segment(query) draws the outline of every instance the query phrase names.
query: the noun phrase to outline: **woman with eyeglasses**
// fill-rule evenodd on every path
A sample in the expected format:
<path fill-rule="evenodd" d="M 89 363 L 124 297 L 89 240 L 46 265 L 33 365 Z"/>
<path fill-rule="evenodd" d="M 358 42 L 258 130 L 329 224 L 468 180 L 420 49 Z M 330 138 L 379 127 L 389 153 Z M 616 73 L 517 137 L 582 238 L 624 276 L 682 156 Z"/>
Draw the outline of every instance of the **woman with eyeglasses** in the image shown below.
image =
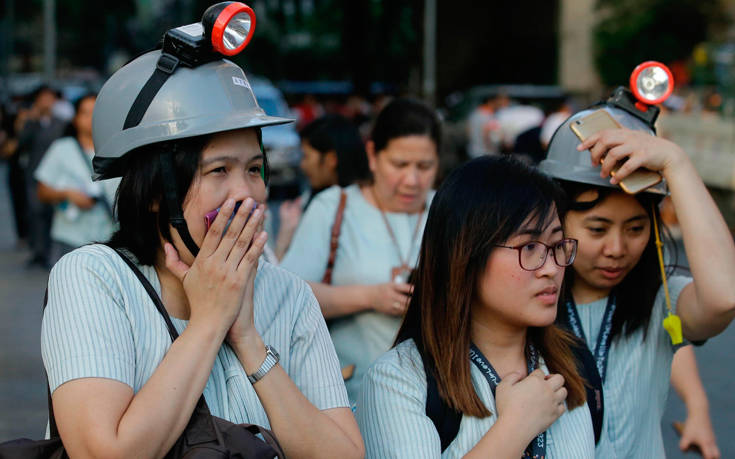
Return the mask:
<path fill-rule="evenodd" d="M 512 159 L 482 156 L 454 170 L 437 192 L 430 208 L 421 247 L 413 294 L 394 347 L 367 371 L 357 406 L 357 417 L 369 457 L 517 457 L 578 458 L 594 457 L 594 435 L 583 379 L 578 375 L 571 347 L 572 337 L 554 325 L 565 269 L 574 259 L 578 242 L 565 236 L 560 219 L 561 190 L 547 177 Z M 438 420 L 429 414 L 432 397 L 438 395 L 447 412 Z M 446 436 L 446 420 L 459 417 L 455 436 Z"/>
<path fill-rule="evenodd" d="M 735 245 L 723 218 L 685 152 L 672 142 L 654 136 L 645 124 L 617 108 L 604 108 L 629 129 L 605 130 L 592 135 L 580 144 L 567 125 L 588 114 L 589 110 L 575 115 L 560 127 L 550 145 L 548 159 L 541 163 L 541 168 L 557 179 L 566 192 L 568 199 L 564 221 L 565 234 L 578 240 L 580 245 L 572 268 L 567 270 L 557 321 L 585 343 L 596 360 L 604 397 L 604 418 L 601 437 L 596 449 L 598 457 L 648 458 L 665 456 L 661 424 L 667 400 L 673 355 L 678 348 L 674 340 L 677 330 L 686 339 L 696 341 L 705 340 L 723 331 L 735 316 Z M 657 243 L 664 235 L 658 205 L 667 188 L 660 184 L 634 195 L 623 192 L 617 185 L 640 167 L 660 173 L 665 180 L 682 232 L 684 245 L 692 276 L 667 276 L 665 285 L 662 279 L 663 259 L 657 253 Z M 715 444 L 703 451 L 706 458 L 720 457 Z M 682 326 L 676 330 L 675 313 Z M 623 166 L 613 172 L 616 163 Z"/>

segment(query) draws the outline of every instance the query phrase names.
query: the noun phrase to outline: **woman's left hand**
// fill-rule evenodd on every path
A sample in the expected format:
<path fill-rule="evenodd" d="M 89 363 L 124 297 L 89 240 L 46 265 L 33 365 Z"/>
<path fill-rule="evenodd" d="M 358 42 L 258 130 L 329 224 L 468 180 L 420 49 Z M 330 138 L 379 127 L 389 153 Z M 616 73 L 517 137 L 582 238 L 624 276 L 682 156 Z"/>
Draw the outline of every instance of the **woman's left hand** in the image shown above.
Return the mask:
<path fill-rule="evenodd" d="M 239 312 L 234 322 L 228 331 L 226 337 L 226 341 L 235 349 L 242 345 L 248 346 L 249 342 L 258 342 L 260 338 L 254 324 L 254 281 L 257 273 L 257 269 L 259 258 L 262 253 L 262 248 L 257 253 L 249 254 L 244 257 L 241 263 L 249 263 L 251 266 L 249 270 L 243 293 L 243 301 Z M 261 231 L 254 236 L 268 237 L 266 233 Z M 258 346 L 258 351 L 260 351 L 260 346 Z"/>
<path fill-rule="evenodd" d="M 672 142 L 645 132 L 626 129 L 602 130 L 590 136 L 578 146 L 577 150 L 582 151 L 586 149 L 590 151 L 592 164 L 596 166 L 601 164 L 601 177 L 608 177 L 615 166 L 621 165 L 611 180 L 611 184 L 617 184 L 631 173 L 637 169 L 642 168 L 661 173 L 665 177 L 678 167 L 688 161 L 686 153 L 677 145 Z"/>
<path fill-rule="evenodd" d="M 701 416 L 688 416 L 684 425 L 679 444 L 680 451 L 686 451 L 693 447 L 698 447 L 704 459 L 720 459 L 721 455 L 717 445 L 715 436 L 709 415 L 707 414 Z"/>

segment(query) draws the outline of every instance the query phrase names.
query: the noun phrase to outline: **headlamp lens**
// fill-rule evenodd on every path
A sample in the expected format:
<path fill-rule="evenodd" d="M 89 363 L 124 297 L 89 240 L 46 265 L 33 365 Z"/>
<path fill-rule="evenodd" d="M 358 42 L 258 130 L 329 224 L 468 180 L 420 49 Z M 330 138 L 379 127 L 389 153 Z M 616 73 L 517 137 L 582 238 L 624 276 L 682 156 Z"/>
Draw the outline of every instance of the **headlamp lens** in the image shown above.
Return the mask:
<path fill-rule="evenodd" d="M 639 75 L 637 79 L 637 87 L 641 96 L 647 100 L 655 100 L 661 98 L 667 91 L 669 83 L 669 78 L 665 71 L 659 67 L 650 67 L 643 70 Z"/>
<path fill-rule="evenodd" d="M 223 35 L 223 43 L 226 49 L 230 50 L 234 50 L 240 47 L 249 35 L 251 27 L 251 18 L 247 13 L 242 12 L 235 15 L 229 22 L 225 28 Z"/>
<path fill-rule="evenodd" d="M 638 65 L 631 75 L 630 82 L 632 91 L 638 100 L 643 103 L 648 105 L 652 105 L 660 103 L 667 99 L 673 91 L 674 84 L 673 77 L 669 69 L 664 65 L 655 61 L 649 61 Z"/>

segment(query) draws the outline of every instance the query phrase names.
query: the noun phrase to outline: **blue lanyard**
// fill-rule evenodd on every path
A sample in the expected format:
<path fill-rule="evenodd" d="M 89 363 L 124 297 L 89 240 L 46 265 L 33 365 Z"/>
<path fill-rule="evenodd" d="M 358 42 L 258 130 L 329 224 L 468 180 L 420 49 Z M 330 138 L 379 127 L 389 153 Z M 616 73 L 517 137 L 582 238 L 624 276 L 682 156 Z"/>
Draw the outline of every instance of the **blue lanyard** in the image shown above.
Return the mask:
<path fill-rule="evenodd" d="M 610 347 L 612 323 L 616 305 L 615 296 L 611 294 L 608 298 L 608 300 L 598 334 L 597 341 L 593 355 L 601 381 L 605 381 L 608 356 Z M 568 325 L 572 332 L 586 344 L 587 342 L 584 332 L 581 326 L 581 321 L 576 306 L 572 299 L 566 303 Z"/>
<path fill-rule="evenodd" d="M 470 359 L 478 368 L 483 374 L 489 383 L 493 396 L 495 396 L 497 386 L 500 382 L 500 378 L 488 360 L 474 344 L 471 344 L 470 353 Z M 546 431 L 539 434 L 527 447 L 524 452 L 523 458 L 544 459 L 546 454 Z M 528 375 L 538 367 L 538 356 L 537 352 L 533 346 L 529 345 L 528 359 L 527 361 Z"/>

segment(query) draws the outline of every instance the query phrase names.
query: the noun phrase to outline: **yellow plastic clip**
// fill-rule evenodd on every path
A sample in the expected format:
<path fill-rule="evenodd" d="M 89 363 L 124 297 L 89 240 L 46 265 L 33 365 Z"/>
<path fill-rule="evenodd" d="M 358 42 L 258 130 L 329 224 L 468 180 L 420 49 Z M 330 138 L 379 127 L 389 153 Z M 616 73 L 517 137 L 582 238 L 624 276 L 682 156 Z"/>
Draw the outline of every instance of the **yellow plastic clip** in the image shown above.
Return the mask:
<path fill-rule="evenodd" d="M 663 321 L 663 328 L 667 331 L 670 336 L 673 345 L 678 345 L 682 343 L 683 339 L 682 327 L 680 318 L 674 314 L 669 314 Z"/>
<path fill-rule="evenodd" d="M 683 335 L 681 321 L 677 315 L 672 313 L 671 303 L 666 276 L 662 248 L 663 244 L 660 238 L 655 209 L 654 207 L 652 210 L 655 239 L 663 288 L 664 288 L 665 297 L 668 314 L 664 319 L 662 325 L 669 335 L 673 346 L 681 345 L 683 341 Z"/>

